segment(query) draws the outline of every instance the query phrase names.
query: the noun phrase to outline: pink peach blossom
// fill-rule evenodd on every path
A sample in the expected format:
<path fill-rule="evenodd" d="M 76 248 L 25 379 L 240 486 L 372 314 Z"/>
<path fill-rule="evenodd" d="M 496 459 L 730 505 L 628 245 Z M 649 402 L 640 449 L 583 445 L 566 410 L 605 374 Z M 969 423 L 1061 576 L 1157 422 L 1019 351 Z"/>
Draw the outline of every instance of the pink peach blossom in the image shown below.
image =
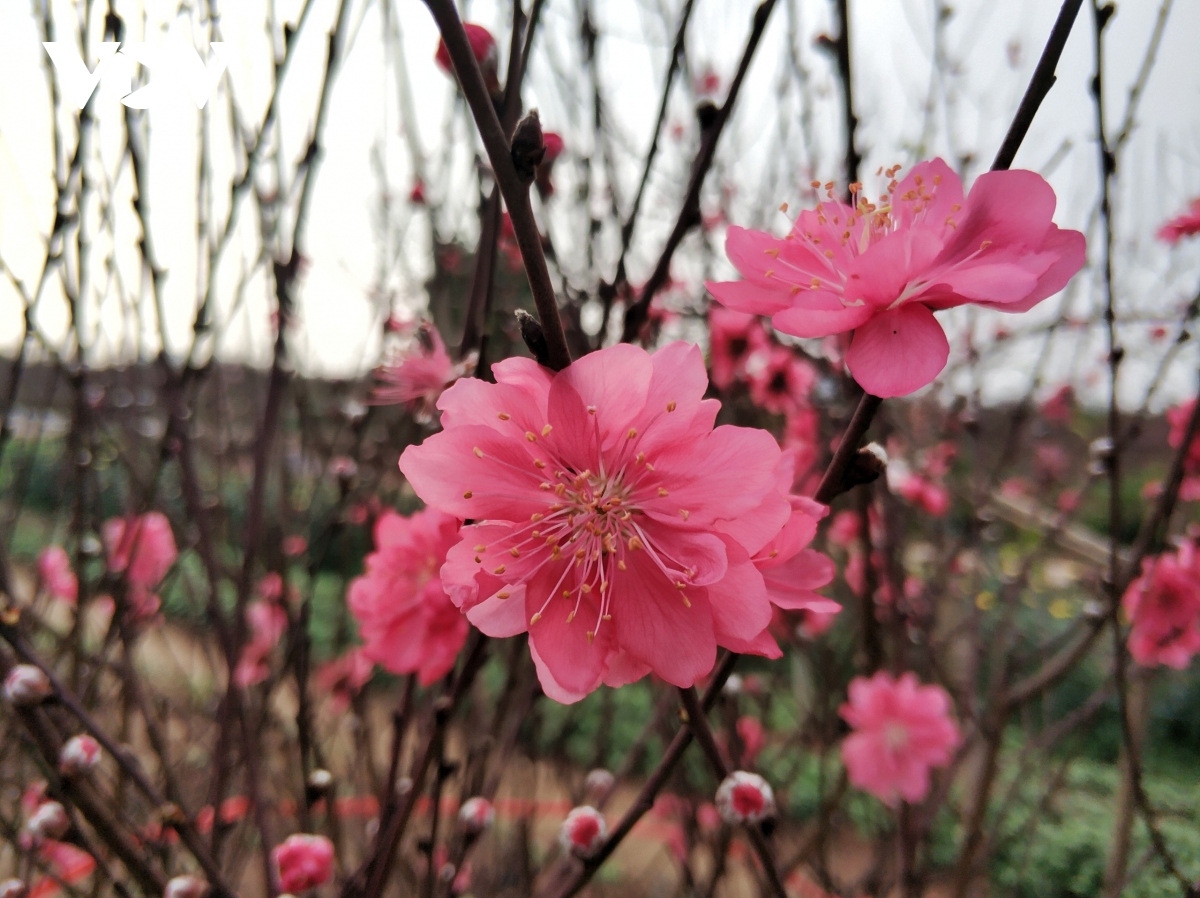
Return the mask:
<path fill-rule="evenodd" d="M 467 620 L 447 595 L 438 575 L 448 551 L 459 539 L 459 519 L 429 508 L 407 517 L 385 510 L 375 524 L 375 551 L 366 557 L 366 573 L 352 581 L 347 596 L 348 606 L 358 623 L 360 635 L 364 641 L 363 656 L 394 673 L 417 673 L 422 685 L 429 685 L 447 674 L 453 667 L 470 629 Z"/>
<path fill-rule="evenodd" d="M 950 716 L 952 705 L 949 694 L 939 685 L 921 685 L 912 672 L 903 673 L 898 679 L 886 672 L 879 672 L 871 678 L 857 677 L 849 684 L 849 701 L 841 706 L 839 713 L 855 731 L 842 742 L 842 757 L 852 784 L 892 806 L 897 806 L 900 801 L 917 802 L 925 798 L 930 786 L 930 769 L 948 764 L 961 739 L 958 727 Z"/>
<path fill-rule="evenodd" d="M 741 762 L 745 765 L 752 765 L 766 743 L 766 735 L 762 723 L 755 717 L 748 715 L 743 715 L 737 719 L 735 726 L 738 737 L 742 744 L 743 749 Z"/>
<path fill-rule="evenodd" d="M 319 886 L 329 881 L 333 873 L 334 846 L 329 839 L 320 835 L 294 834 L 272 850 L 272 856 L 282 889 L 288 893 L 302 892 Z"/>
<path fill-rule="evenodd" d="M 1187 211 L 1163 224 L 1156 234 L 1160 239 L 1169 244 L 1175 244 L 1185 237 L 1200 233 L 1200 197 L 1192 200 L 1188 207 Z"/>
<path fill-rule="evenodd" d="M 745 365 L 751 399 L 759 407 L 769 412 L 782 414 L 806 403 L 808 395 L 816 381 L 816 372 L 812 365 L 787 347 L 776 344 L 752 355 Z"/>
<path fill-rule="evenodd" d="M 712 382 L 718 389 L 726 390 L 735 382 L 745 377 L 747 361 L 756 353 L 768 347 L 770 339 L 760 320 L 754 316 L 732 311 L 713 304 L 709 309 L 710 363 Z"/>
<path fill-rule="evenodd" d="M 49 679 L 39 667 L 29 664 L 17 664 L 12 667 L 4 679 L 3 692 L 5 699 L 17 707 L 32 707 L 41 703 L 54 692 Z"/>
<path fill-rule="evenodd" d="M 777 330 L 800 337 L 852 334 L 845 361 L 856 381 L 870 394 L 885 397 L 906 395 L 932 382 L 946 365 L 950 345 L 933 312 L 968 303 L 1010 312 L 1022 312 L 1062 289 L 1085 262 L 1085 240 L 1080 232 L 1060 229 L 1050 221 L 1056 204 L 1053 191 L 1041 176 L 1029 171 L 999 171 L 981 175 L 965 197 L 959 177 L 940 158 L 916 165 L 902 182 L 891 181 L 878 206 L 860 195 L 854 208 L 831 198 L 801 213 L 786 238 L 732 226 L 726 236 L 726 254 L 746 280 L 708 283 L 710 292 L 729 309 L 771 317 Z"/>
<path fill-rule="evenodd" d="M 945 486 L 919 474 L 906 471 L 896 479 L 895 492 L 909 502 L 919 507 L 934 517 L 944 517 L 950 509 L 950 496 Z"/>
<path fill-rule="evenodd" d="M 250 634 L 234 672 L 234 680 L 241 688 L 247 688 L 265 680 L 269 674 L 268 660 L 288 628 L 287 612 L 275 602 L 264 599 L 249 603 L 246 609 L 246 619 Z"/>
<path fill-rule="evenodd" d="M 89 772 L 98 765 L 101 755 L 101 747 L 95 738 L 85 733 L 71 738 L 63 745 L 59 755 L 59 771 L 65 776 L 73 776 Z"/>
<path fill-rule="evenodd" d="M 62 546 L 53 545 L 45 548 L 39 555 L 37 565 L 42 584 L 47 593 L 53 597 L 73 604 L 77 601 L 78 591 L 78 580 L 71 567 L 70 557 Z"/>
<path fill-rule="evenodd" d="M 316 670 L 314 678 L 316 685 L 330 696 L 330 707 L 334 714 L 341 714 L 349 705 L 353 697 L 357 695 L 370 679 L 374 666 L 373 662 L 364 655 L 361 647 L 356 647 L 337 658 L 322 665 Z"/>
<path fill-rule="evenodd" d="M 378 405 L 405 404 L 416 404 L 426 412 L 433 407 L 443 390 L 465 373 L 465 366 L 453 362 L 438 331 L 431 325 L 425 324 L 416 328 L 412 344 L 406 349 L 392 355 L 375 373 L 377 383 L 372 393 L 371 402 Z"/>
<path fill-rule="evenodd" d="M 653 672 L 674 685 L 689 686 L 712 670 L 718 646 L 777 657 L 780 651 L 767 632 L 772 598 L 752 556 L 776 537 L 793 513 L 775 481 L 781 451 L 767 432 L 713 424 L 719 403 L 703 399 L 708 379 L 697 347 L 675 342 L 654 353 L 624 344 L 593 352 L 557 374 L 518 357 L 494 365 L 495 383 L 462 379 L 439 400 L 444 430 L 404 452 L 399 464 L 419 496 L 442 513 L 473 520 L 449 554 L 441 576 L 450 598 L 488 636 L 510 636 L 527 631 L 544 692 L 559 701 L 576 701 L 603 683 L 621 685 Z"/>
<path fill-rule="evenodd" d="M 161 512 L 151 511 L 138 517 L 109 519 L 101 527 L 101 537 L 106 550 L 108 567 L 111 572 L 124 573 L 128 586 L 127 601 L 135 617 L 148 617 L 157 612 L 160 602 L 155 590 L 176 561 L 178 554 L 174 536 L 168 519 Z"/>
<path fill-rule="evenodd" d="M 1194 655 L 1200 651 L 1200 554 L 1192 542 L 1185 542 L 1177 552 L 1143 560 L 1142 575 L 1130 585 L 1122 600 L 1124 612 L 1133 623 L 1127 642 L 1130 652 L 1137 664 L 1149 667 L 1163 665 L 1181 670 L 1187 667 Z"/>

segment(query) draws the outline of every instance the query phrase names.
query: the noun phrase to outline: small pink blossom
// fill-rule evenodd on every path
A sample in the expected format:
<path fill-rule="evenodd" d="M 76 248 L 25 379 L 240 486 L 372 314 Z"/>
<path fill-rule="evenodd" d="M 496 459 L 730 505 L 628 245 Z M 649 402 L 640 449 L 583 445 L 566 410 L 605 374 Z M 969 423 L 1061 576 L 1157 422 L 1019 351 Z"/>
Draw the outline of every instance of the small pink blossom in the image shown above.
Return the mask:
<path fill-rule="evenodd" d="M 714 304 L 709 311 L 710 353 L 710 365 L 713 384 L 719 389 L 726 390 L 736 381 L 745 378 L 747 361 L 755 354 L 769 345 L 770 339 L 760 320 L 754 316 L 728 310 Z"/>
<path fill-rule="evenodd" d="M 495 818 L 495 810 L 491 802 L 480 796 L 468 798 L 461 806 L 458 817 L 461 828 L 469 835 L 478 835 L 491 826 Z"/>
<path fill-rule="evenodd" d="M 543 136 L 543 143 L 545 151 L 542 161 L 538 164 L 535 175 L 535 184 L 542 198 L 547 199 L 554 194 L 554 185 L 551 178 L 554 164 L 564 150 L 565 144 L 561 135 L 552 131 L 544 131 Z"/>
<path fill-rule="evenodd" d="M 44 549 L 39 555 L 37 565 L 39 574 L 43 587 L 50 596 L 73 604 L 77 601 L 78 591 L 78 580 L 71 567 L 70 557 L 62 546 L 53 545 Z"/>
<path fill-rule="evenodd" d="M 782 414 L 805 403 L 816 380 L 816 372 L 812 365 L 787 347 L 775 344 L 752 355 L 745 365 L 751 400 L 761 408 L 771 413 Z"/>
<path fill-rule="evenodd" d="M 1022 312 L 1062 289 L 1085 262 L 1085 240 L 1080 232 L 1060 229 L 1051 222 L 1056 200 L 1053 191 L 1041 176 L 1024 170 L 984 173 L 965 197 L 959 177 L 940 158 L 916 165 L 902 182 L 891 181 L 878 206 L 860 195 L 854 208 L 832 198 L 800 214 L 788 236 L 779 239 L 765 232 L 730 227 L 726 240 L 726 254 L 746 280 L 707 284 L 714 296 L 731 310 L 770 316 L 777 330 L 799 337 L 851 334 L 845 361 L 856 381 L 870 394 L 886 397 L 906 395 L 932 382 L 946 365 L 950 345 L 933 312 L 968 303 L 1010 312 Z"/>
<path fill-rule="evenodd" d="M 892 806 L 897 806 L 900 801 L 918 802 L 927 795 L 930 785 L 930 769 L 947 765 L 960 741 L 959 729 L 951 717 L 951 698 L 941 686 L 921 685 L 914 674 L 906 672 L 897 679 L 887 672 L 879 672 L 871 678 L 857 677 L 849 684 L 849 701 L 838 711 L 854 731 L 842 744 L 842 757 L 852 784 Z"/>
<path fill-rule="evenodd" d="M 559 838 L 564 849 L 577 857 L 585 859 L 594 855 L 603 845 L 607 837 L 607 826 L 603 815 L 593 807 L 581 806 L 575 808 L 570 812 L 562 825 Z"/>
<path fill-rule="evenodd" d="M 414 341 L 408 348 L 393 355 L 374 373 L 377 383 L 372 393 L 371 403 L 380 405 L 411 404 L 427 416 L 443 391 L 473 366 L 473 359 L 459 364 L 453 362 L 437 330 L 431 325 L 422 325 L 416 329 Z"/>
<path fill-rule="evenodd" d="M 38 705 L 50 696 L 53 691 L 50 681 L 44 672 L 35 665 L 19 664 L 12 667 L 5 679 L 3 687 L 4 697 L 16 707 L 30 707 Z"/>
<path fill-rule="evenodd" d="M 707 380 L 697 347 L 673 342 L 653 355 L 627 343 L 590 353 L 557 374 L 521 357 L 504 360 L 492 368 L 498 383 L 463 378 L 441 397 L 443 431 L 404 451 L 399 464 L 419 496 L 444 514 L 472 520 L 448 554 L 441 578 L 449 596 L 485 634 L 501 637 L 527 632 L 543 690 L 558 701 L 576 701 L 599 686 L 629 683 L 652 671 L 674 685 L 689 686 L 712 670 L 718 645 L 778 658 L 779 650 L 767 632 L 773 600 L 753 557 L 778 535 L 794 511 L 775 481 L 781 451 L 767 432 L 729 426 L 713 427 L 718 403 L 704 399 Z"/>
<path fill-rule="evenodd" d="M 128 587 L 127 600 L 135 617 L 148 617 L 157 612 L 160 602 L 155 590 L 175 563 L 178 553 L 174 536 L 168 519 L 161 512 L 151 511 L 138 517 L 110 519 L 103 524 L 101 530 L 102 541 L 106 549 L 108 568 L 112 573 L 124 573 Z"/>
<path fill-rule="evenodd" d="M 1042 403 L 1040 411 L 1043 418 L 1052 421 L 1065 424 L 1069 422 L 1076 404 L 1074 389 L 1071 385 L 1064 385 L 1058 389 Z"/>
<path fill-rule="evenodd" d="M 701 831 L 708 833 L 712 833 L 718 830 L 721 825 L 721 816 L 715 805 L 710 802 L 703 802 L 696 808 L 696 822 Z"/>
<path fill-rule="evenodd" d="M 1181 239 L 1200 233 L 1200 197 L 1192 200 L 1188 207 L 1187 211 L 1163 224 L 1157 232 L 1159 239 L 1169 244 L 1177 244 Z"/>
<path fill-rule="evenodd" d="M 273 849 L 272 856 L 278 875 L 281 888 L 288 893 L 302 892 L 319 886 L 329 881 L 333 873 L 334 846 L 329 839 L 320 835 L 296 834 L 289 837 Z"/>
<path fill-rule="evenodd" d="M 60 839 L 71 828 L 71 821 L 63 805 L 56 801 L 46 801 L 39 806 L 26 822 L 26 830 L 36 841 Z"/>
<path fill-rule="evenodd" d="M 1141 576 L 1130 584 L 1122 600 L 1123 611 L 1133 624 L 1128 639 L 1130 653 L 1138 664 L 1149 667 L 1163 665 L 1181 670 L 1187 667 L 1194 655 L 1200 651 L 1200 554 L 1191 542 L 1186 542 L 1175 552 L 1144 560 Z"/>
<path fill-rule="evenodd" d="M 265 680 L 269 674 L 268 659 L 288 629 L 288 619 L 286 611 L 276 602 L 264 599 L 249 603 L 246 609 L 246 619 L 250 634 L 234 672 L 234 681 L 240 687 L 247 688 Z"/>
<path fill-rule="evenodd" d="M 295 558 L 301 556 L 307 551 L 308 545 L 307 539 L 302 535 L 294 534 L 283 537 L 281 548 L 284 555 L 291 558 Z"/>
<path fill-rule="evenodd" d="M 354 648 L 339 657 L 319 667 L 315 673 L 314 680 L 318 687 L 330 695 L 330 706 L 332 711 L 337 714 L 344 712 L 352 700 L 370 679 L 374 666 L 372 661 L 365 657 L 361 648 Z"/>
<path fill-rule="evenodd" d="M 423 180 L 417 179 L 414 183 L 410 193 L 409 200 L 411 204 L 423 206 L 427 204 L 426 190 Z"/>
<path fill-rule="evenodd" d="M 909 502 L 921 508 L 933 517 L 944 517 L 950 509 L 950 494 L 944 486 L 916 473 L 906 472 L 897 478 L 895 492 Z"/>
<path fill-rule="evenodd" d="M 602 804 L 605 798 L 610 794 L 616 783 L 615 775 L 610 771 L 604 768 L 596 768 L 589 771 L 585 778 L 584 787 L 584 792 L 589 801 L 595 804 Z"/>
<path fill-rule="evenodd" d="M 447 674 L 453 667 L 469 631 L 468 621 L 446 593 L 439 575 L 449 549 L 459 541 L 459 519 L 431 508 L 406 517 L 386 510 L 375 524 L 375 551 L 366 557 L 366 573 L 352 581 L 347 596 L 348 606 L 358 623 L 360 635 L 364 641 L 363 655 L 394 673 L 418 673 L 421 685 L 429 685 Z"/>
<path fill-rule="evenodd" d="M 59 770 L 65 776 L 73 776 L 89 772 L 95 768 L 99 763 L 101 755 L 101 747 L 95 738 L 86 734 L 81 734 L 73 737 L 64 744 L 59 755 Z"/>
<path fill-rule="evenodd" d="M 464 23 L 464 27 L 473 54 L 480 68 L 489 91 L 495 92 L 498 88 L 498 66 L 499 56 L 496 42 L 490 31 L 485 27 L 472 23 Z M 436 63 L 447 74 L 454 78 L 455 74 L 449 51 L 443 40 L 439 39 L 435 56 Z"/>
<path fill-rule="evenodd" d="M 773 817 L 776 812 L 776 804 L 771 786 L 760 775 L 740 770 L 732 773 L 721 783 L 716 793 L 715 804 L 721 818 L 728 824 L 756 824 Z"/>

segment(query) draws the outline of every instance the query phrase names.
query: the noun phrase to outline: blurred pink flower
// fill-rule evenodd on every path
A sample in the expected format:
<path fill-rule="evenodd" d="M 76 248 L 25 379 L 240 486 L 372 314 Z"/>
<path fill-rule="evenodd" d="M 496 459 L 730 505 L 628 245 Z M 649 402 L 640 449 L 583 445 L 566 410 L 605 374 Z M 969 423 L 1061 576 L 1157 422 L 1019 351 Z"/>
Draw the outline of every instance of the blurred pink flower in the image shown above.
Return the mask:
<path fill-rule="evenodd" d="M 708 383 L 697 347 L 677 341 L 652 355 L 627 343 L 593 352 L 557 374 L 519 357 L 494 365 L 496 384 L 465 378 L 441 396 L 443 431 L 404 451 L 399 464 L 419 496 L 439 511 L 477 522 L 462 528 L 462 539 L 449 553 L 441 577 L 451 598 L 484 633 L 501 638 L 527 631 L 543 690 L 558 701 L 576 701 L 600 685 L 633 682 L 651 671 L 674 685 L 690 686 L 712 669 L 718 646 L 777 657 L 780 651 L 767 632 L 772 600 L 751 556 L 777 535 L 793 511 L 775 484 L 781 450 L 767 432 L 713 424 L 719 404 L 703 398 Z"/>
<path fill-rule="evenodd" d="M 3 682 L 3 692 L 5 700 L 17 707 L 30 707 L 38 705 L 54 693 L 49 679 L 39 667 L 31 664 L 16 664 L 10 669 Z"/>
<path fill-rule="evenodd" d="M 162 512 L 150 511 L 139 517 L 109 519 L 102 525 L 101 534 L 106 551 L 108 568 L 112 572 L 125 574 L 128 587 L 127 600 L 135 618 L 149 617 L 158 611 L 160 601 L 154 591 L 174 564 L 179 554 L 169 521 Z"/>
<path fill-rule="evenodd" d="M 375 523 L 375 551 L 366 557 L 366 573 L 351 582 L 346 599 L 364 641 L 363 656 L 396 674 L 418 673 L 421 684 L 427 686 L 446 675 L 453 667 L 470 629 L 467 620 L 446 594 L 438 573 L 446 559 L 446 553 L 459 539 L 459 519 L 429 508 L 405 517 L 388 510 Z"/>
<path fill-rule="evenodd" d="M 70 557 L 62 546 L 53 545 L 45 548 L 39 555 L 37 565 L 39 574 L 43 587 L 50 596 L 73 604 L 77 601 L 78 591 L 78 580 L 71 567 Z"/>
<path fill-rule="evenodd" d="M 431 325 L 422 325 L 416 331 L 416 338 L 409 348 L 394 355 L 374 372 L 377 383 L 372 392 L 371 403 L 379 405 L 418 403 L 423 411 L 431 410 L 441 393 L 464 373 L 465 365 L 453 363 L 437 330 Z"/>
<path fill-rule="evenodd" d="M 748 766 L 752 765 L 766 743 L 766 737 L 763 725 L 757 718 L 749 715 L 743 715 L 737 719 L 735 727 L 743 747 L 741 764 Z"/>
<path fill-rule="evenodd" d="M 751 400 L 761 408 L 771 413 L 782 414 L 806 403 L 808 395 L 816 381 L 816 371 L 810 362 L 800 358 L 792 349 L 776 344 L 768 348 L 755 353 L 746 362 L 746 372 Z"/>
<path fill-rule="evenodd" d="M 948 513 L 950 506 L 950 496 L 948 491 L 943 485 L 936 483 L 923 475 L 907 472 L 897 478 L 895 492 L 911 503 L 921 508 L 934 517 L 943 517 Z"/>
<path fill-rule="evenodd" d="M 777 330 L 803 338 L 852 333 L 846 362 L 853 377 L 868 393 L 885 397 L 906 395 L 932 382 L 946 365 L 950 345 L 933 312 L 968 303 L 1010 312 L 1022 312 L 1063 288 L 1085 262 L 1084 235 L 1053 225 L 1054 192 L 1040 175 L 1026 171 L 999 171 L 981 175 L 965 198 L 959 177 L 940 158 L 916 165 L 902 182 L 891 181 L 878 207 L 860 195 L 854 208 L 832 198 L 800 214 L 788 236 L 779 239 L 768 233 L 731 226 L 725 239 L 728 257 L 746 281 L 708 283 L 712 295 L 733 310 L 771 316 Z"/>
<path fill-rule="evenodd" d="M 1149 667 L 1163 665 L 1181 670 L 1187 667 L 1191 659 L 1200 649 L 1200 556 L 1191 542 L 1185 542 L 1177 552 L 1143 560 L 1142 575 L 1131 584 L 1122 599 L 1122 607 L 1132 626 L 1128 639 L 1130 653 L 1138 664 Z"/>
<path fill-rule="evenodd" d="M 246 620 L 250 633 L 234 672 L 234 681 L 240 687 L 247 688 L 265 680 L 269 674 L 268 659 L 288 629 L 288 619 L 286 611 L 274 601 L 263 599 L 249 603 L 246 609 Z"/>
<path fill-rule="evenodd" d="M 710 348 L 710 365 L 713 384 L 723 391 L 745 376 L 746 362 L 754 353 L 768 346 L 770 339 L 760 320 L 754 316 L 728 310 L 713 304 L 709 312 Z"/>
<path fill-rule="evenodd" d="M 409 202 L 414 205 L 424 206 L 427 202 L 425 186 L 423 180 L 417 179 L 414 183 L 409 196 Z"/>
<path fill-rule="evenodd" d="M 1074 390 L 1071 385 L 1064 385 L 1057 390 L 1047 399 L 1043 402 L 1040 411 L 1043 418 L 1060 423 L 1068 423 L 1074 410 L 1076 400 Z"/>
<path fill-rule="evenodd" d="M 296 834 L 290 836 L 272 850 L 272 859 L 276 867 L 281 888 L 288 893 L 299 893 L 319 886 L 331 880 L 333 870 L 334 848 L 330 840 L 320 835 Z"/>
<path fill-rule="evenodd" d="M 546 131 L 542 133 L 545 152 L 542 161 L 538 164 L 535 175 L 535 183 L 541 197 L 545 200 L 554 194 L 554 185 L 551 178 L 554 164 L 562 153 L 565 147 L 564 141 L 558 133 L 551 131 Z"/>
<path fill-rule="evenodd" d="M 495 39 L 487 28 L 473 23 L 464 23 L 464 28 L 474 56 L 480 68 L 489 91 L 495 92 L 498 88 L 498 50 Z M 443 40 L 439 39 L 435 56 L 435 61 L 439 67 L 451 77 L 455 76 L 454 70 L 449 52 Z"/>
<path fill-rule="evenodd" d="M 960 742 L 960 733 L 950 714 L 952 705 L 950 697 L 941 686 L 921 685 L 913 673 L 905 672 L 897 679 L 887 672 L 879 672 L 871 678 L 857 677 L 849 684 L 849 701 L 841 706 L 839 713 L 855 731 L 843 741 L 842 756 L 852 784 L 892 806 L 897 806 L 900 801 L 917 802 L 926 797 L 930 784 L 930 768 L 948 765 L 952 753 Z"/>
<path fill-rule="evenodd" d="M 306 537 L 298 534 L 284 536 L 281 546 L 284 555 L 291 558 L 299 557 L 307 551 L 308 545 Z"/>
<path fill-rule="evenodd" d="M 330 696 L 330 710 L 337 715 L 344 712 L 352 700 L 370 679 L 374 667 L 373 662 L 364 656 L 362 649 L 356 647 L 337 658 L 322 665 L 316 670 L 314 678 L 316 685 Z"/>
<path fill-rule="evenodd" d="M 1192 200 L 1188 207 L 1187 211 L 1163 224 L 1156 234 L 1160 239 L 1169 244 L 1175 244 L 1185 237 L 1200 233 L 1200 197 Z"/>

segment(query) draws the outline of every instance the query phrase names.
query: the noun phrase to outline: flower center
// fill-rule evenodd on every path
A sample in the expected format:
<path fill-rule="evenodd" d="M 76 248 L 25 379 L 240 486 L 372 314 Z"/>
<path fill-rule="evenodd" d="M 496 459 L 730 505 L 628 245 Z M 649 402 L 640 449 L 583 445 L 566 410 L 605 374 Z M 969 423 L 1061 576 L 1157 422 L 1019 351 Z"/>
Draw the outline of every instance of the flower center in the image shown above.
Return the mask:
<path fill-rule="evenodd" d="M 902 750 L 908 743 L 909 735 L 906 728 L 902 725 L 898 723 L 893 722 L 887 724 L 884 729 L 884 741 L 889 751 L 894 752 Z"/>

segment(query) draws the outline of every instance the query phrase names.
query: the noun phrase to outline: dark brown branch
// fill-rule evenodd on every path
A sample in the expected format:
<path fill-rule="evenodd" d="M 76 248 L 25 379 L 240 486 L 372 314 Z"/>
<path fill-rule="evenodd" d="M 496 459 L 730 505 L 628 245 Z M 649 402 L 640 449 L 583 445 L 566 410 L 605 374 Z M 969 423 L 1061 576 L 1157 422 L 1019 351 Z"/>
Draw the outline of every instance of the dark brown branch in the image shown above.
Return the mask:
<path fill-rule="evenodd" d="M 571 360 L 540 236 L 529 198 L 529 184 L 519 178 L 512 160 L 509 142 L 493 105 L 456 8 L 451 0 L 424 0 L 437 23 L 489 158 L 497 185 L 508 207 L 518 245 L 522 255 L 534 300 L 547 340 L 551 369 L 562 370 Z"/>
<path fill-rule="evenodd" d="M 693 163 L 687 189 L 678 218 L 654 269 L 637 300 L 626 310 L 621 342 L 631 342 L 636 339 L 648 315 L 650 306 L 656 294 L 668 282 L 673 255 L 687 233 L 701 221 L 700 192 L 707 174 L 714 160 L 718 141 L 729 119 L 776 0 L 765 0 L 755 10 L 751 31 L 746 43 L 739 66 L 725 101 L 716 112 L 710 125 L 704 131 L 700 148 Z"/>

